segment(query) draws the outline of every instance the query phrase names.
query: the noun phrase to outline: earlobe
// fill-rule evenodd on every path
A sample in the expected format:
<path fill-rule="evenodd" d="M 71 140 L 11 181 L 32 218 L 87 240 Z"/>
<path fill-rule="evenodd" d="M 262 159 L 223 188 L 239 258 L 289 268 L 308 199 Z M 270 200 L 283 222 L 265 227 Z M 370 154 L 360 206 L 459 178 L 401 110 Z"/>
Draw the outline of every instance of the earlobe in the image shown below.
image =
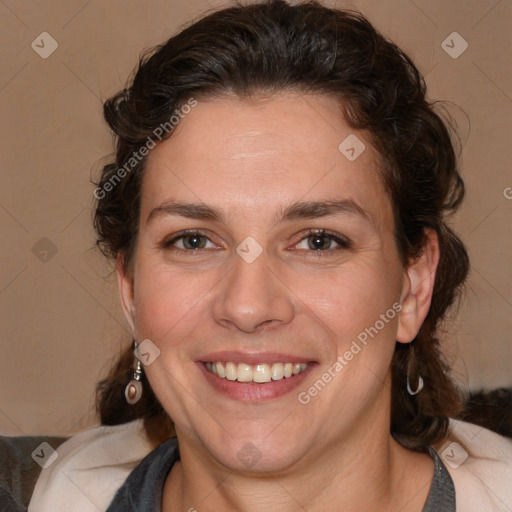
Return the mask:
<path fill-rule="evenodd" d="M 402 308 L 399 315 L 399 320 L 396 340 L 402 343 L 409 343 L 415 338 L 428 313 L 430 307 L 434 286 L 436 272 L 439 260 L 439 246 L 437 234 L 431 229 L 426 229 L 426 240 L 422 254 L 407 267 L 404 271 L 404 275 L 401 300 Z"/>
<path fill-rule="evenodd" d="M 116 270 L 119 294 L 120 294 L 121 303 L 125 317 L 131 329 L 132 333 L 134 333 L 135 325 L 135 316 L 134 293 L 133 278 L 125 272 L 123 254 L 118 254 L 116 262 Z"/>

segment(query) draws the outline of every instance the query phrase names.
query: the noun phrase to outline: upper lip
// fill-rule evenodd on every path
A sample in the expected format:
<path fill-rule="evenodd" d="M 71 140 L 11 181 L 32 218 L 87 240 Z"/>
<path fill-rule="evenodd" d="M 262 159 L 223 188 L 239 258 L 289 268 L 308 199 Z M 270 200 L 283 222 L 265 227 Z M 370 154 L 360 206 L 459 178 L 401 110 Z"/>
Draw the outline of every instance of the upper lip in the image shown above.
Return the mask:
<path fill-rule="evenodd" d="M 308 363 L 312 362 L 311 358 L 297 356 L 289 354 L 273 352 L 259 352 L 249 351 L 245 352 L 237 351 L 220 351 L 216 352 L 213 352 L 201 357 L 198 361 L 205 362 L 223 362 L 244 363 L 252 365 L 257 364 L 289 363 Z"/>

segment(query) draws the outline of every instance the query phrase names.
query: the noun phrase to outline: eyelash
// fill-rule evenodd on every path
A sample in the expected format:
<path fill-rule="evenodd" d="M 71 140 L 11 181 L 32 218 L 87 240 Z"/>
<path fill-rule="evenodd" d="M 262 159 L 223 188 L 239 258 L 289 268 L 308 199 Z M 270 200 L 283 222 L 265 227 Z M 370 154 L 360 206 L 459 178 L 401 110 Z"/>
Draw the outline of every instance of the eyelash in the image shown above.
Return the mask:
<path fill-rule="evenodd" d="M 304 250 L 318 256 L 326 256 L 321 253 L 330 253 L 342 249 L 349 249 L 353 246 L 350 240 L 334 232 L 322 229 L 309 229 L 300 239 L 295 245 L 296 245 L 313 236 L 325 237 L 338 244 L 338 248 L 323 250 Z M 185 230 L 169 238 L 164 239 L 158 246 L 162 249 L 172 250 L 178 252 L 191 254 L 198 253 L 201 249 L 182 249 L 173 246 L 176 242 L 185 238 L 188 236 L 198 236 L 206 238 L 207 240 L 211 242 L 207 235 L 198 230 Z"/>
<path fill-rule="evenodd" d="M 323 250 L 310 250 L 306 251 L 319 256 L 325 256 L 326 254 L 321 253 L 329 253 L 343 249 L 350 249 L 352 245 L 351 241 L 347 238 L 337 233 L 328 230 L 322 229 L 309 229 L 301 238 L 295 245 L 297 245 L 301 242 L 311 237 L 316 236 L 321 237 L 325 237 L 332 241 L 336 243 L 340 247 Z"/>

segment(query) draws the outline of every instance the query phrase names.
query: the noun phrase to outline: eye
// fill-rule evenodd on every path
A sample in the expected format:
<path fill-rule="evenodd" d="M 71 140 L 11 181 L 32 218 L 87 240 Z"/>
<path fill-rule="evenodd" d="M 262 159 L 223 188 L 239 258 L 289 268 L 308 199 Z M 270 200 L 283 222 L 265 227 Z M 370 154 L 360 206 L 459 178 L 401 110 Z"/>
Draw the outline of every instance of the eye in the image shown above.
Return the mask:
<path fill-rule="evenodd" d="M 295 247 L 296 249 L 323 252 L 350 247 L 350 242 L 340 235 L 327 232 L 323 230 L 311 230 L 306 237 L 302 238 L 300 242 Z"/>
<path fill-rule="evenodd" d="M 217 248 L 217 246 L 210 241 L 208 237 L 198 232 L 186 232 L 188 233 L 183 233 L 163 241 L 162 248 L 186 251 L 190 251 L 202 249 L 208 249 Z"/>

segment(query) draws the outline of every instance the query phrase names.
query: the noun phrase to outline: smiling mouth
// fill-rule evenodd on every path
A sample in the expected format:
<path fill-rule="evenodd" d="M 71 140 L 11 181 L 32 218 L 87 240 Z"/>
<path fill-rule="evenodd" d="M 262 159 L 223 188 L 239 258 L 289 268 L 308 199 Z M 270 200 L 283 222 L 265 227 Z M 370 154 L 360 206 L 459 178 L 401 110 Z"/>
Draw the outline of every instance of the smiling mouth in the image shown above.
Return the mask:
<path fill-rule="evenodd" d="M 222 379 L 244 383 L 266 383 L 292 377 L 305 371 L 310 363 L 284 363 L 278 362 L 270 365 L 265 363 L 252 365 L 244 363 L 222 362 L 216 362 L 205 362 L 204 364 L 208 372 L 212 373 Z"/>

